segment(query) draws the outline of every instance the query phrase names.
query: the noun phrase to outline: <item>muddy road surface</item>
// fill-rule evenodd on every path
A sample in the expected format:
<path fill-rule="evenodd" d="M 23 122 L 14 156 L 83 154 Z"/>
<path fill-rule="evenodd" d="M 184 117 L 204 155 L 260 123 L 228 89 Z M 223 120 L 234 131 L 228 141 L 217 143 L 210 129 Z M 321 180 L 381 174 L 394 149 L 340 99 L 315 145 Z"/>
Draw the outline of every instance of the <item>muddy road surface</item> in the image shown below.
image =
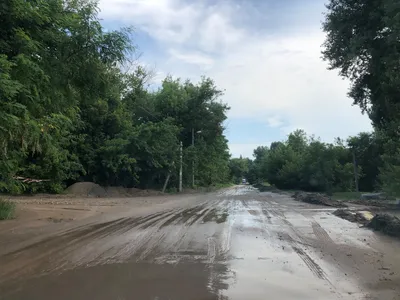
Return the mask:
<path fill-rule="evenodd" d="M 332 209 L 296 202 L 284 195 L 269 193 L 260 193 L 247 185 L 209 194 L 171 197 L 162 202 L 153 203 L 149 200 L 146 205 L 135 206 L 134 201 L 107 212 L 64 224 L 53 224 L 43 227 L 36 227 L 21 240 L 21 231 L 3 230 L 7 223 L 0 223 L 0 299 L 104 299 L 111 300 L 134 299 L 164 300 L 171 299 L 205 299 L 247 300 L 280 299 L 284 300 L 341 299 L 368 299 L 393 300 L 400 299 L 400 242 L 378 234 L 331 215 Z"/>

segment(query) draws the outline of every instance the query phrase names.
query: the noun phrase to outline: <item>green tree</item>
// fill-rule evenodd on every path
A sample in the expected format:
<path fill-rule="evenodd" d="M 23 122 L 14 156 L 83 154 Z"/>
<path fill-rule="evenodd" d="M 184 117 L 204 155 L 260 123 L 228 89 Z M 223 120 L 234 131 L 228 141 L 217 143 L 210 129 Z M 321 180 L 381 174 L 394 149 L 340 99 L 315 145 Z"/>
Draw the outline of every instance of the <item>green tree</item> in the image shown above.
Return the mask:
<path fill-rule="evenodd" d="M 325 43 L 324 58 L 330 62 L 331 69 L 338 69 L 342 76 L 350 79 L 352 83 L 350 95 L 354 100 L 354 104 L 359 105 L 363 112 L 367 112 L 376 127 L 391 130 L 397 128 L 398 118 L 400 107 L 397 97 L 400 91 L 400 76 L 397 71 L 400 66 L 400 53 L 398 49 L 398 37 L 400 33 L 399 5 L 397 1 L 391 0 L 361 0 L 357 1 L 347 0 L 330 0 L 327 6 L 328 10 L 323 28 L 327 35 Z"/>
<path fill-rule="evenodd" d="M 330 64 L 330 69 L 338 69 L 341 76 L 351 79 L 351 86 L 349 94 L 353 99 L 355 104 L 368 114 L 380 138 L 379 141 L 383 144 L 382 165 L 381 172 L 386 173 L 381 176 L 383 187 L 396 186 L 396 182 L 400 180 L 399 172 L 393 171 L 400 167 L 400 156 L 397 150 L 400 146 L 399 122 L 400 104 L 398 97 L 400 90 L 400 76 L 398 71 L 400 67 L 399 37 L 400 33 L 400 9 L 398 1 L 392 0 L 361 0 L 357 1 L 345 0 L 330 0 L 327 6 L 328 10 L 323 28 L 327 35 L 325 43 L 324 57 Z M 371 189 L 372 181 L 374 181 L 371 176 L 366 188 Z M 376 167 L 380 168 L 380 161 L 375 161 Z M 362 178 L 362 182 L 368 179 Z M 376 173 L 371 170 L 370 174 Z"/>
<path fill-rule="evenodd" d="M 351 152 L 355 154 L 356 164 L 362 169 L 362 173 L 359 179 L 359 189 L 362 191 L 373 191 L 379 186 L 378 177 L 380 172 L 379 170 L 382 166 L 382 161 L 381 156 L 383 153 L 382 143 L 376 135 L 375 133 L 362 132 L 355 136 L 349 138 L 347 142 Z"/>
<path fill-rule="evenodd" d="M 241 182 L 243 178 L 248 179 L 249 172 L 251 164 L 252 163 L 250 159 L 241 157 L 239 158 L 231 158 L 229 164 L 230 174 L 234 183 L 238 184 L 241 183 Z"/>
<path fill-rule="evenodd" d="M 314 138 L 309 138 L 305 132 L 301 130 L 296 130 L 288 136 L 287 140 L 283 142 L 272 142 L 270 148 L 266 147 L 259 147 L 254 151 L 255 159 L 252 163 L 249 173 L 253 176 L 252 182 L 263 181 L 267 181 L 281 189 L 298 189 L 312 191 L 326 192 L 330 193 L 337 190 L 344 191 L 351 191 L 354 187 L 353 166 L 351 153 L 347 147 L 339 140 L 336 144 L 330 144 L 324 143 Z"/>
<path fill-rule="evenodd" d="M 129 28 L 116 31 L 104 31 L 98 18 L 97 2 L 89 0 L 53 0 L 43 1 L 5 0 L 1 5 L 0 16 L 2 23 L 0 30 L 0 148 L 0 190 L 11 192 L 36 191 L 59 192 L 67 185 L 80 180 L 94 181 L 103 185 L 117 185 L 147 187 L 159 187 L 168 175 L 172 176 L 171 184 L 176 184 L 180 141 L 184 147 L 184 174 L 191 174 L 194 170 L 198 184 L 207 185 L 229 180 L 229 154 L 223 126 L 228 106 L 219 100 L 222 94 L 211 79 L 205 77 L 198 83 L 177 80 L 167 77 L 158 91 L 148 89 L 147 82 L 151 75 L 143 68 L 138 67 L 128 74 L 124 74 L 120 68 L 129 62 L 134 50 Z M 25 185 L 15 179 L 21 176 L 47 180 L 37 185 Z M 196 139 L 196 145 L 192 146 L 192 132 L 202 131 Z M 185 186 L 190 184 L 189 178 L 185 178 Z"/>

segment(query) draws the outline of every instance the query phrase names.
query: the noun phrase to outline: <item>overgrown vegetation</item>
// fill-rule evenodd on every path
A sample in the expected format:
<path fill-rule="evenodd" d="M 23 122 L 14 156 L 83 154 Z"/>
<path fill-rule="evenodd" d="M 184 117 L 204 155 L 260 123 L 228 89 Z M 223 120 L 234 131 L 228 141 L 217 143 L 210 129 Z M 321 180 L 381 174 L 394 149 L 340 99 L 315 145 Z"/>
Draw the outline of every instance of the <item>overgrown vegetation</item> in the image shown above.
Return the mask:
<path fill-rule="evenodd" d="M 350 79 L 351 85 L 349 96 L 354 100 L 354 104 L 359 106 L 363 112 L 368 114 L 375 128 L 374 134 L 379 141 L 376 154 L 371 158 L 381 160 L 383 164 L 375 163 L 380 167 L 379 174 L 382 188 L 389 192 L 400 194 L 400 134 L 399 130 L 400 120 L 400 103 L 399 99 L 400 91 L 400 43 L 399 39 L 400 33 L 399 3 L 395 0 L 364 0 L 360 1 L 338 0 L 330 0 L 327 6 L 328 10 L 323 28 L 327 35 L 325 43 L 324 57 L 330 64 L 331 69 L 339 70 L 341 76 Z M 376 174 L 371 169 L 371 174 Z"/>
<path fill-rule="evenodd" d="M 280 189 L 291 190 L 300 190 L 331 193 L 339 191 L 354 191 L 355 187 L 354 164 L 354 156 L 356 159 L 357 181 L 362 191 L 373 191 L 378 185 L 379 160 L 371 149 L 375 147 L 375 140 L 372 134 L 362 133 L 355 137 L 348 138 L 347 142 L 337 139 L 334 144 L 325 143 L 316 138 L 307 136 L 301 129 L 290 133 L 286 141 L 272 143 L 269 147 L 265 145 L 254 150 L 254 161 L 241 160 L 243 164 L 249 167 L 240 169 L 243 175 L 253 183 L 267 182 Z"/>
<path fill-rule="evenodd" d="M 98 18 L 96 1 L 82 0 L 53 0 L 41 1 L 7 0 L 2 3 L 0 14 L 1 23 L 0 32 L 0 191 L 12 193 L 33 192 L 60 192 L 68 185 L 78 181 L 92 181 L 102 185 L 149 188 L 161 188 L 167 176 L 171 174 L 169 188 L 178 186 L 177 176 L 180 163 L 180 142 L 183 146 L 183 183 L 187 186 L 192 185 L 192 172 L 195 176 L 195 185 L 204 186 L 229 182 L 229 152 L 222 124 L 229 108 L 218 99 L 222 94 L 211 79 L 205 77 L 198 83 L 166 77 L 158 90 L 148 89 L 149 73 L 142 68 L 131 63 L 135 50 L 129 28 L 118 31 L 107 31 L 102 28 Z M 29 184 L 19 181 L 18 177 L 40 179 L 45 181 Z M 196 141 L 193 146 L 193 133 Z"/>
<path fill-rule="evenodd" d="M 4 220 L 13 219 L 15 216 L 15 211 L 16 207 L 15 203 L 12 202 L 7 200 L 1 199 L 0 200 L 0 220 Z"/>

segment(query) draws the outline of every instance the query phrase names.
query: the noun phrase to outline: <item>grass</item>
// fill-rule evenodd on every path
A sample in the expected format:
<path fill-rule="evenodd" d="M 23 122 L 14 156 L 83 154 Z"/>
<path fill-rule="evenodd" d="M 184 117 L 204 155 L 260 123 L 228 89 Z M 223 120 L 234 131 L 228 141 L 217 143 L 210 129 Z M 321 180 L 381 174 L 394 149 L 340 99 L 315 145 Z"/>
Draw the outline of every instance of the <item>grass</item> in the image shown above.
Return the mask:
<path fill-rule="evenodd" d="M 15 211 L 16 207 L 15 203 L 12 202 L 7 200 L 0 199 L 0 220 L 4 220 L 13 219 L 15 216 Z"/>
<path fill-rule="evenodd" d="M 361 197 L 362 192 L 336 192 L 332 194 L 332 199 L 337 200 L 347 200 L 345 201 L 354 200 L 359 200 Z"/>

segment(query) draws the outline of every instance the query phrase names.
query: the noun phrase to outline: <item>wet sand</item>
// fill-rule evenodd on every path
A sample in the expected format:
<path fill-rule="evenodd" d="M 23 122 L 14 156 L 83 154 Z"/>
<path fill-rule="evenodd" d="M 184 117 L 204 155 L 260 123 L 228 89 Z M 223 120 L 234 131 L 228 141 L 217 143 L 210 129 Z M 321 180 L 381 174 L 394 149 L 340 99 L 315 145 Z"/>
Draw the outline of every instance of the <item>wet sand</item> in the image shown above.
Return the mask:
<path fill-rule="evenodd" d="M 18 226 L 18 221 L 0 223 L 0 299 L 221 299 L 232 300 L 247 299 L 251 300 L 272 299 L 294 300 L 331 299 L 370 299 L 391 300 L 400 299 L 400 241 L 380 235 L 334 216 L 331 209 L 293 201 L 288 196 L 270 193 L 260 193 L 248 186 L 241 186 L 215 193 L 168 197 L 158 197 L 122 202 L 96 209 L 86 207 L 90 212 L 81 212 L 82 206 L 76 204 L 69 207 L 75 214 L 67 215 L 68 222 L 38 223 L 30 228 L 34 218 Z"/>

